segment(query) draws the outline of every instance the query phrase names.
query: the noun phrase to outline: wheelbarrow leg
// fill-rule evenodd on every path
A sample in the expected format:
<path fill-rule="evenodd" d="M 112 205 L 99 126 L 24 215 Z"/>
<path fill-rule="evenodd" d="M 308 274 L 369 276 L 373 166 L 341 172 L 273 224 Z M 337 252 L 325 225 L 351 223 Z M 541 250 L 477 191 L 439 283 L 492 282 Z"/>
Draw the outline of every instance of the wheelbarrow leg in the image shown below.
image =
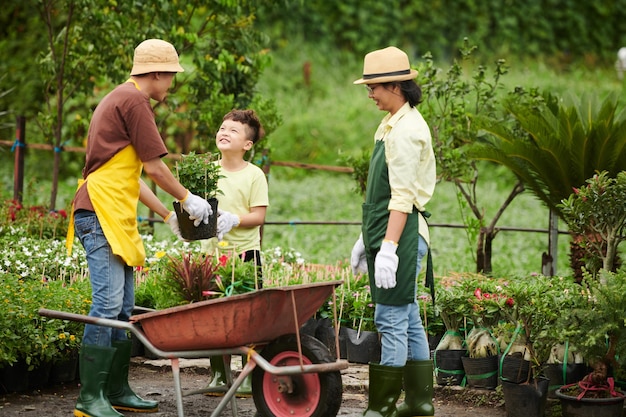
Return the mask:
<path fill-rule="evenodd" d="M 236 392 L 239 387 L 243 382 L 252 372 L 256 366 L 256 362 L 253 360 L 249 360 L 243 368 L 240 374 L 232 384 L 232 377 L 230 372 L 227 372 L 227 378 L 231 379 L 229 382 L 230 388 L 211 415 L 211 417 L 218 417 L 224 409 L 229 401 L 231 402 L 231 406 L 233 417 L 237 417 L 238 415 Z M 228 368 L 227 371 L 230 371 Z"/>
<path fill-rule="evenodd" d="M 184 417 L 184 414 L 182 398 L 182 391 L 180 379 L 180 367 L 178 358 L 170 358 L 171 367 L 174 379 L 174 386 L 176 394 L 176 402 L 178 417 Z"/>

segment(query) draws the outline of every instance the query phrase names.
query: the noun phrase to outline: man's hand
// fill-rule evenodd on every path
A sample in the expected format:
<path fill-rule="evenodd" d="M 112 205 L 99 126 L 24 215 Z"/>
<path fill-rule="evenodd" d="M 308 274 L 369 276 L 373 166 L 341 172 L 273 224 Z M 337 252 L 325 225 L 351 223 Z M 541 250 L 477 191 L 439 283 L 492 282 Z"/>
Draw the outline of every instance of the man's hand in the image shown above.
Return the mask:
<path fill-rule="evenodd" d="M 201 222 L 208 225 L 209 220 L 209 216 L 213 214 L 212 209 L 208 201 L 198 196 L 188 192 L 187 196 L 184 200 L 180 201 L 183 209 L 189 214 L 189 218 L 194 221 L 194 225 L 195 227 L 199 226 Z"/>
<path fill-rule="evenodd" d="M 178 220 L 176 215 L 174 211 L 172 211 L 164 218 L 164 222 L 168 224 L 173 234 L 179 238 L 180 240 L 184 240 L 184 239 L 181 234 Z"/>
<path fill-rule="evenodd" d="M 398 267 L 398 257 L 396 254 L 397 245 L 393 242 L 383 240 L 380 250 L 376 256 L 375 261 L 375 283 L 376 287 L 385 289 L 394 288 L 396 285 L 396 275 Z"/>

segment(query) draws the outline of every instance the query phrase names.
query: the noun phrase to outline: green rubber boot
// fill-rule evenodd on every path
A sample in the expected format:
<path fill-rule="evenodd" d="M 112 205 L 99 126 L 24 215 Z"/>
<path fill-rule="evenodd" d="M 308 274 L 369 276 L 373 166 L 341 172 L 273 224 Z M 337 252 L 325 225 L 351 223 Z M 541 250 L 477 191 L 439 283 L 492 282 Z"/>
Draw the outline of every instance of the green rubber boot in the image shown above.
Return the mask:
<path fill-rule="evenodd" d="M 235 395 L 239 398 L 248 398 L 252 397 L 252 385 L 251 380 L 252 374 L 249 374 L 244 380 L 237 390 Z M 247 356 L 242 356 L 242 369 L 246 365 L 247 361 Z"/>
<path fill-rule="evenodd" d="M 367 417 L 397 417 L 396 403 L 401 393 L 402 387 L 403 367 L 398 367 L 384 366 L 379 364 L 369 363 L 369 392 L 368 405 L 367 409 L 363 412 L 362 416 Z"/>
<path fill-rule="evenodd" d="M 82 345 L 79 357 L 79 370 L 81 386 L 79 395 L 74 412 L 74 417 L 119 417 L 124 415 L 119 413 L 113 408 L 106 395 L 107 382 L 109 377 L 110 370 L 116 350 L 116 348 L 92 345 Z"/>
<path fill-rule="evenodd" d="M 420 361 L 408 361 L 404 368 L 404 381 L 405 401 L 397 406 L 398 412 L 397 417 L 434 416 L 433 395 L 433 364 L 432 360 L 424 360 Z"/>
<path fill-rule="evenodd" d="M 228 389 L 227 384 L 226 378 L 225 365 L 223 356 L 210 356 L 210 362 L 211 370 L 213 375 L 212 379 L 207 388 L 209 391 L 206 392 L 205 395 L 212 396 L 224 396 Z"/>
<path fill-rule="evenodd" d="M 129 385 L 128 380 L 132 344 L 131 340 L 112 341 L 112 345 L 117 351 L 114 357 L 109 377 L 107 395 L 110 402 L 115 409 L 129 411 L 138 413 L 147 412 L 145 413 L 158 411 L 158 402 L 150 400 L 145 400 L 141 398 L 133 391 Z"/>

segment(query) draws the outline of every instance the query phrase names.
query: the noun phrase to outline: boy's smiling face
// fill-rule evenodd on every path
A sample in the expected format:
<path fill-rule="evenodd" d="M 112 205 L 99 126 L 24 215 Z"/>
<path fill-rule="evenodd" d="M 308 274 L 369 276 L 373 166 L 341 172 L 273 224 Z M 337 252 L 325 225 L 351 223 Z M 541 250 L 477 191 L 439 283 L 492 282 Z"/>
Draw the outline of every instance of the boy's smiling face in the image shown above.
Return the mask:
<path fill-rule="evenodd" d="M 220 152 L 244 152 L 250 149 L 253 143 L 249 138 L 249 130 L 248 126 L 233 120 L 225 120 L 221 125 L 216 135 L 216 145 Z"/>

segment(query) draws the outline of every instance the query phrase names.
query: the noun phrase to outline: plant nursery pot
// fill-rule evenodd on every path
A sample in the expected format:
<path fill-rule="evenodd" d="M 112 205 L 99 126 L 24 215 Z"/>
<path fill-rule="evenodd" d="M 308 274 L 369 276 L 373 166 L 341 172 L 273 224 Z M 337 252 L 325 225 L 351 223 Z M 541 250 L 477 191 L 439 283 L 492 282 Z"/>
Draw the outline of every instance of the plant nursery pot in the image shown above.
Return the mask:
<path fill-rule="evenodd" d="M 583 398 L 579 400 L 575 397 L 561 393 L 561 388 L 557 388 L 555 392 L 555 396 L 560 399 L 562 413 L 562 417 L 621 417 L 624 405 L 624 397 L 600 398 Z"/>
<path fill-rule="evenodd" d="M 47 362 L 41 363 L 33 369 L 28 372 L 28 389 L 39 389 L 43 388 L 47 386 L 50 380 L 51 371 L 52 367 L 52 362 L 48 361 Z"/>
<path fill-rule="evenodd" d="M 50 383 L 55 384 L 71 382 L 75 380 L 77 376 L 78 362 L 78 353 L 76 353 L 68 356 L 59 361 L 54 362 L 51 369 L 50 374 Z"/>
<path fill-rule="evenodd" d="M 582 363 L 580 364 L 545 364 L 543 368 L 543 374 L 550 379 L 550 385 L 548 393 L 549 398 L 557 398 L 555 393 L 556 389 L 561 387 L 561 386 L 577 382 L 583 379 L 589 372 L 587 365 Z"/>
<path fill-rule="evenodd" d="M 481 358 L 472 358 L 464 356 L 461 358 L 467 381 L 467 385 L 472 388 L 491 389 L 495 389 L 498 384 L 498 356 L 492 356 Z"/>
<path fill-rule="evenodd" d="M 0 369 L 0 393 L 4 393 L 23 392 L 28 390 L 28 366 L 24 360 L 20 360 L 12 365 L 4 365 L 4 367 Z"/>
<path fill-rule="evenodd" d="M 505 405 L 506 417 L 544 417 L 547 399 L 547 393 L 549 386 L 549 380 L 543 376 L 528 383 L 523 383 L 517 384 L 506 381 L 501 381 Z"/>
<path fill-rule="evenodd" d="M 319 319 L 316 326 L 315 333 L 315 337 L 323 343 L 329 350 L 333 358 L 336 358 L 335 327 L 333 327 L 331 320 L 326 318 L 324 319 Z M 344 327 L 339 327 L 339 339 L 340 359 L 347 359 L 346 337 L 344 333 Z"/>
<path fill-rule="evenodd" d="M 436 379 L 437 384 L 442 386 L 451 385 L 461 385 L 465 377 L 465 372 L 461 358 L 467 355 L 467 351 L 464 349 L 455 349 L 451 350 L 433 350 L 433 360 Z"/>
<path fill-rule="evenodd" d="M 500 356 L 500 378 L 502 381 L 506 381 L 517 384 L 525 382 L 529 379 L 530 369 L 531 371 L 530 362 L 520 357 L 510 355 Z"/>
<path fill-rule="evenodd" d="M 215 198 L 209 198 L 208 201 L 214 213 L 209 218 L 209 223 L 205 225 L 202 221 L 198 226 L 194 226 L 194 221 L 189 219 L 189 214 L 183 210 L 181 205 L 178 201 L 173 202 L 174 209 L 178 219 L 181 234 L 184 239 L 191 241 L 208 239 L 217 236 L 217 212 L 218 200 Z"/>
<path fill-rule="evenodd" d="M 379 362 L 381 355 L 381 345 L 378 332 L 370 331 L 362 331 L 359 333 L 356 329 L 342 327 L 342 328 L 346 337 L 346 344 L 347 358 L 349 362 L 365 364 L 372 362 Z"/>

